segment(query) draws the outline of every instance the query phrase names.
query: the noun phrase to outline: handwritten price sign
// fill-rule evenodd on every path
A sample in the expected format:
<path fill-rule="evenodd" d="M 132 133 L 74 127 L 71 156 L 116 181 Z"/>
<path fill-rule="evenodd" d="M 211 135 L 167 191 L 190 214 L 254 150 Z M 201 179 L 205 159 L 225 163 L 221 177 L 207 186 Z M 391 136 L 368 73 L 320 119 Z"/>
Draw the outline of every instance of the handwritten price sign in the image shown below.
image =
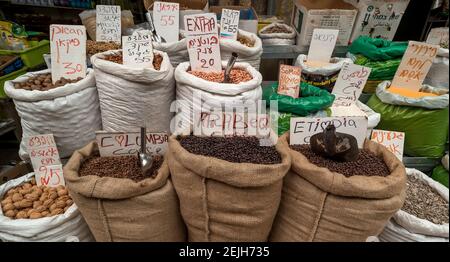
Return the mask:
<path fill-rule="evenodd" d="M 85 78 L 86 74 L 86 30 L 84 26 L 62 25 L 52 24 L 54 25 L 50 25 L 51 57 L 51 61 L 52 81 L 55 82 L 63 77 L 69 79 L 76 79 L 79 77 Z"/>
<path fill-rule="evenodd" d="M 121 10 L 120 6 L 114 5 L 96 5 L 96 41 L 101 42 L 107 42 L 111 41 L 115 42 L 120 43 L 121 39 Z"/>
<path fill-rule="evenodd" d="M 160 2 L 154 2 L 153 9 L 153 15 L 154 23 L 157 33 L 165 39 L 167 43 L 179 41 L 179 12 L 180 8 L 178 3 Z"/>
<path fill-rule="evenodd" d="M 323 132 L 327 126 L 332 122 L 336 128 L 336 131 L 339 132 L 349 134 L 353 136 L 357 139 L 359 148 L 363 148 L 365 138 L 367 129 L 368 123 L 367 117 L 362 116 L 358 117 L 336 117 L 314 118 L 307 118 L 303 117 L 295 118 L 291 118 L 290 127 L 290 145 L 309 144 L 310 138 L 315 134 Z"/>
<path fill-rule="evenodd" d="M 115 156 L 136 155 L 140 148 L 140 144 L 141 140 L 139 132 L 114 132 L 96 131 L 96 139 L 99 149 L 100 155 L 104 157 L 105 156 Z M 168 133 L 146 133 L 146 141 L 147 153 L 151 155 L 159 155 L 163 156 L 167 150 L 168 144 Z"/>
<path fill-rule="evenodd" d="M 406 51 L 399 67 L 396 73 L 391 86 L 399 88 L 403 88 L 408 89 L 412 91 L 418 91 L 422 88 L 422 84 L 429 71 L 432 64 L 436 56 L 440 46 L 414 41 L 410 41 L 408 47 Z"/>
<path fill-rule="evenodd" d="M 373 130 L 371 137 L 371 140 L 386 147 L 389 151 L 396 155 L 399 160 L 402 161 L 404 148 L 405 135 L 406 134 L 402 132 L 398 132 L 379 130 Z"/>
<path fill-rule="evenodd" d="M 430 32 L 427 38 L 427 43 L 431 44 L 447 46 L 448 49 L 449 39 L 449 28 L 447 27 L 443 27 L 441 28 L 433 28 Z"/>
<path fill-rule="evenodd" d="M 45 134 L 43 135 L 38 135 L 24 138 L 36 177 L 37 185 L 42 185 L 55 187 L 59 185 L 65 185 L 64 179 L 62 174 L 62 167 L 59 154 L 54 138 L 52 134 Z"/>
<path fill-rule="evenodd" d="M 300 93 L 301 72 L 301 68 L 300 67 L 285 65 L 281 64 L 280 67 L 278 94 L 280 94 L 290 96 L 294 98 L 298 98 Z"/>
<path fill-rule="evenodd" d="M 238 30 L 238 26 L 239 22 L 240 12 L 239 10 L 223 9 L 222 8 L 221 21 L 221 26 L 220 37 L 226 39 L 230 39 L 237 40 Z"/>
<path fill-rule="evenodd" d="M 192 71 L 217 72 L 223 71 L 222 70 L 217 22 L 216 15 L 211 13 L 204 14 L 200 14 L 184 16 L 184 22 L 187 35 L 187 45 L 190 61 Z"/>
<path fill-rule="evenodd" d="M 338 76 L 338 78 L 332 92 L 336 97 L 333 106 L 349 106 L 355 103 L 359 98 L 361 94 L 369 76 L 371 72 L 371 69 L 366 67 L 360 66 L 358 65 L 345 63 L 342 68 Z"/>
<path fill-rule="evenodd" d="M 143 67 L 153 68 L 153 48 L 151 40 L 151 32 L 148 30 L 140 30 L 135 32 L 130 36 L 125 36 L 122 38 L 123 50 L 123 64 L 127 66 L 138 68 L 145 68 Z"/>
<path fill-rule="evenodd" d="M 314 29 L 312 38 L 308 54 L 308 62 L 311 61 L 329 63 L 336 44 L 338 38 L 339 30 L 327 29 Z"/>

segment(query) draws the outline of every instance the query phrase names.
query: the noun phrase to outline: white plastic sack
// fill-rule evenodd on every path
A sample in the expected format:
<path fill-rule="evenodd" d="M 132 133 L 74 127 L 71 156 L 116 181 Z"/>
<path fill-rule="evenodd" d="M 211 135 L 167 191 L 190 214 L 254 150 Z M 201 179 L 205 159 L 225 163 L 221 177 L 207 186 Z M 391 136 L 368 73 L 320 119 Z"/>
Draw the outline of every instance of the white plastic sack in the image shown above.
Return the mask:
<path fill-rule="evenodd" d="M 339 73 L 344 63 L 346 63 L 353 64 L 353 60 L 349 58 L 341 58 L 335 57 L 331 58 L 330 63 L 328 65 L 320 67 L 312 67 L 307 65 L 306 63 L 307 59 L 307 55 L 300 54 L 297 58 L 295 64 L 295 66 L 300 66 L 302 69 L 302 73 L 309 74 L 327 76 L 333 75 Z"/>
<path fill-rule="evenodd" d="M 424 81 L 424 83 L 438 88 L 444 88 L 449 89 L 449 49 L 440 48 L 436 57 L 434 60 L 429 72 L 427 76 Z"/>
<path fill-rule="evenodd" d="M 154 50 L 154 52 L 163 56 L 163 60 L 159 71 L 151 68 L 133 68 L 129 67 L 102 59 L 107 55 L 116 54 L 122 50 L 113 50 L 94 55 L 91 60 L 95 70 L 100 103 L 102 121 L 104 130 L 109 131 L 115 131 L 119 132 L 137 128 L 145 124 L 149 132 L 166 132 L 170 131 L 170 122 L 173 114 L 170 111 L 170 106 L 175 96 L 175 83 L 173 75 L 173 69 L 168 55 L 160 51 Z"/>
<path fill-rule="evenodd" d="M 155 50 L 159 50 L 159 51 L 167 53 L 170 59 L 170 61 L 173 67 L 176 68 L 180 63 L 184 62 L 189 61 L 189 56 L 187 48 L 187 42 L 186 38 L 182 38 L 182 39 L 176 42 L 168 43 L 163 43 L 153 42 L 153 46 Z M 184 34 L 181 29 L 180 33 L 181 35 L 185 35 Z"/>
<path fill-rule="evenodd" d="M 281 23 L 273 23 L 264 27 L 260 30 L 258 34 L 262 41 L 263 45 L 293 45 L 295 44 L 296 32 L 293 28 L 285 24 Z M 264 33 L 264 31 L 276 26 L 281 27 L 283 27 L 289 31 L 291 32 L 289 33 Z"/>
<path fill-rule="evenodd" d="M 373 129 L 378 125 L 381 120 L 381 114 L 377 113 L 369 107 L 363 103 L 359 101 L 357 101 L 357 105 L 361 110 L 367 114 L 368 118 L 367 137 L 369 139 L 370 139 Z"/>
<path fill-rule="evenodd" d="M 231 105 L 235 103 L 244 103 L 247 101 L 252 101 L 256 102 L 262 99 L 262 90 L 261 86 L 262 78 L 261 74 L 255 69 L 247 63 L 236 63 L 234 68 L 240 68 L 244 69 L 252 75 L 253 79 L 247 82 L 236 84 L 227 84 L 210 82 L 197 77 L 187 72 L 190 66 L 188 61 L 179 65 L 175 71 L 175 77 L 177 84 L 177 102 L 178 112 L 175 119 L 174 128 L 175 132 L 180 133 L 190 128 L 193 122 L 193 113 L 194 107 L 200 110 L 200 105 L 194 105 L 193 100 L 194 92 L 198 92 L 201 96 L 203 104 L 212 108 L 217 108 L 226 105 Z M 222 63 L 224 68 L 227 62 Z"/>
<path fill-rule="evenodd" d="M 449 89 L 440 89 L 427 85 L 423 85 L 421 90 L 424 92 L 438 94 L 438 96 L 428 96 L 420 98 L 411 98 L 392 93 L 386 90 L 390 87 L 391 83 L 390 81 L 384 81 L 377 86 L 376 93 L 377 97 L 384 103 L 388 104 L 397 105 L 402 105 L 416 107 L 420 107 L 430 109 L 440 109 L 448 107 L 449 103 Z"/>
<path fill-rule="evenodd" d="M 254 43 L 254 47 L 249 47 L 240 43 L 239 41 L 230 39 L 221 39 L 220 42 L 221 60 L 228 60 L 233 52 L 237 53 L 238 57 L 237 62 L 244 62 L 248 63 L 257 70 L 259 70 L 261 58 L 263 52 L 262 43 L 261 39 L 255 34 L 245 31 L 239 30 L 238 34 L 251 39 Z"/>
<path fill-rule="evenodd" d="M 406 241 L 404 240 L 413 241 L 435 241 L 439 240 L 449 242 L 449 224 L 439 225 L 433 223 L 427 220 L 416 217 L 400 209 L 393 217 L 392 222 L 388 227 L 386 233 L 384 232 L 380 235 L 380 239 L 387 239 L 391 241 Z M 408 176 L 413 176 L 424 182 L 431 187 L 448 202 L 449 200 L 449 189 L 437 182 L 418 170 L 407 168 L 406 170 Z M 388 235 L 385 237 L 382 235 Z"/>
<path fill-rule="evenodd" d="M 378 237 L 381 242 L 449 242 L 449 238 L 444 238 L 434 237 L 418 234 L 412 233 L 400 226 L 391 219 L 386 225 L 383 231 Z"/>
<path fill-rule="evenodd" d="M 30 77 L 46 73 L 50 73 L 50 69 L 40 71 L 28 73 L 5 83 L 5 93 L 14 100 L 17 112 L 21 119 L 21 124 L 23 132 L 22 138 L 39 134 L 53 134 L 58 148 L 59 154 L 61 158 L 70 157 L 75 150 L 83 147 L 95 138 L 95 131 L 102 129 L 101 122 L 99 102 L 97 90 L 95 83 L 94 70 L 88 69 L 86 77 L 81 81 L 46 91 L 31 91 L 14 88 L 14 83 L 27 81 Z M 23 138 L 22 140 L 19 153 L 22 159 L 29 159 Z"/>
<path fill-rule="evenodd" d="M 94 239 L 87 225 L 77 207 L 75 203 L 63 214 L 51 217 L 47 217 L 38 219 L 16 219 L 14 220 L 4 216 L 1 207 L 0 210 L 0 240 L 7 242 L 64 242 L 71 238 L 75 237 L 81 242 L 92 242 Z M 10 189 L 29 181 L 34 177 L 34 173 L 30 173 L 17 179 L 11 180 L 0 186 L 0 199 Z"/>

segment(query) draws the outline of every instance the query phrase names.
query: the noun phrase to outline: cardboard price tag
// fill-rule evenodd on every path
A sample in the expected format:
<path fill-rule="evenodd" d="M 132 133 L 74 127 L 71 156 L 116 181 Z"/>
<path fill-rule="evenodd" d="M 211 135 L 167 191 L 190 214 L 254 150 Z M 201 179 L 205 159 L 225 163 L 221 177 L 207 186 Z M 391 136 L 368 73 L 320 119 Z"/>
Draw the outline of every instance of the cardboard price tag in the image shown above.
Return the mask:
<path fill-rule="evenodd" d="M 42 185 L 55 187 L 59 185 L 65 185 L 64 178 L 62 174 L 62 168 L 59 153 L 54 139 L 53 134 L 45 134 L 43 135 L 37 135 L 24 138 L 29 156 L 30 156 L 32 164 L 36 177 L 36 181 L 38 186 Z"/>
<path fill-rule="evenodd" d="M 295 66 L 283 65 L 284 64 L 280 65 L 279 76 L 279 84 L 277 93 L 283 95 L 285 95 L 290 96 L 294 98 L 298 98 L 300 94 L 301 71 L 300 67 Z"/>
<path fill-rule="evenodd" d="M 363 148 L 365 137 L 366 139 L 366 134 L 368 123 L 367 117 L 363 116 L 356 116 L 354 117 L 336 117 L 314 118 L 301 117 L 297 118 L 291 118 L 290 125 L 290 145 L 309 144 L 310 138 L 315 134 L 323 132 L 330 123 L 333 123 L 336 128 L 336 132 L 348 134 L 353 136 L 357 139 L 359 148 Z"/>
<path fill-rule="evenodd" d="M 345 63 L 342 68 L 338 76 L 338 78 L 332 92 L 335 96 L 335 100 L 332 106 L 349 106 L 355 103 L 359 98 L 361 94 L 369 76 L 371 72 L 371 69 L 363 66 L 352 64 Z"/>
<path fill-rule="evenodd" d="M 204 14 L 188 15 L 184 16 L 184 23 L 187 36 L 187 45 L 191 67 L 192 71 L 217 72 L 221 72 L 222 70 L 220 51 L 218 31 L 216 15 L 211 13 L 206 13 Z"/>
<path fill-rule="evenodd" d="M 443 46 L 447 46 L 448 49 L 449 39 L 449 28 L 447 27 L 442 27 L 440 28 L 433 28 L 428 35 L 426 43 Z"/>
<path fill-rule="evenodd" d="M 329 63 L 337 41 L 339 33 L 339 30 L 329 29 L 314 29 L 310 46 L 308 54 L 308 62 L 316 62 Z"/>
<path fill-rule="evenodd" d="M 403 157 L 404 146 L 405 138 L 405 133 L 401 132 L 388 131 L 382 130 L 373 130 L 372 133 L 371 137 L 371 141 L 373 141 L 384 146 L 391 152 L 396 155 L 399 160 L 402 161 Z"/>
<path fill-rule="evenodd" d="M 154 57 L 153 52 L 153 48 L 151 40 L 151 32 L 148 30 L 139 30 L 134 32 L 131 36 L 122 36 L 123 56 L 123 63 L 124 65 L 136 68 L 153 68 L 153 59 Z"/>
<path fill-rule="evenodd" d="M 271 132 L 269 115 L 263 114 L 236 112 L 224 112 L 221 110 L 215 111 L 213 110 L 209 112 L 194 112 L 193 134 L 197 136 L 218 136 L 222 137 L 227 136 L 247 136 L 268 137 Z"/>
<path fill-rule="evenodd" d="M 178 3 L 161 2 L 155 1 L 153 7 L 153 15 L 154 25 L 157 33 L 162 37 L 169 43 L 179 41 L 179 18 L 180 14 L 179 13 L 180 9 Z"/>
<path fill-rule="evenodd" d="M 228 39 L 237 40 L 238 30 L 239 20 L 240 16 L 240 12 L 239 10 L 235 10 L 227 9 L 223 8 L 225 9 L 222 9 L 221 20 L 221 26 L 220 37 L 226 39 Z"/>
<path fill-rule="evenodd" d="M 52 24 L 54 25 L 50 25 L 50 37 L 51 45 L 50 43 L 51 53 L 51 71 L 53 84 L 63 77 L 69 79 L 85 78 L 87 69 L 86 60 L 86 30 L 84 26 L 64 25 Z"/>
<path fill-rule="evenodd" d="M 114 42 L 121 43 L 121 7 L 117 5 L 96 5 L 96 41 L 101 42 L 108 42 L 112 41 Z"/>
<path fill-rule="evenodd" d="M 413 91 L 418 91 L 422 88 L 422 84 L 429 71 L 432 64 L 436 56 L 440 46 L 414 41 L 410 41 L 407 49 L 404 55 L 400 65 L 396 73 L 391 85 L 392 87 L 403 88 Z"/>
<path fill-rule="evenodd" d="M 102 157 L 109 156 L 117 156 L 136 155 L 140 149 L 140 142 L 141 140 L 139 132 L 116 132 L 96 131 L 96 139 L 99 149 L 100 154 Z M 168 133 L 153 133 L 147 132 L 146 137 L 146 145 L 147 153 L 151 155 L 159 155 L 163 156 L 167 150 L 168 144 Z"/>

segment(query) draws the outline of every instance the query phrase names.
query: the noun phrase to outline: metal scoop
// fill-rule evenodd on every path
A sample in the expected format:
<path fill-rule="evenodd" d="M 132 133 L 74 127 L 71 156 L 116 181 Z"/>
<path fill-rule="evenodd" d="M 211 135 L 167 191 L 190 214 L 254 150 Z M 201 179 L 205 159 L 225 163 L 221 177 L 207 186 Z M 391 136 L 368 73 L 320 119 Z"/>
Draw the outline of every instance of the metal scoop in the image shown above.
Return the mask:
<path fill-rule="evenodd" d="M 152 41 L 160 43 L 166 43 L 166 40 L 162 37 L 157 34 L 156 29 L 154 25 L 153 20 L 149 12 L 146 12 L 145 15 L 148 22 L 149 27 L 151 32 L 152 32 Z"/>
<path fill-rule="evenodd" d="M 151 169 L 153 162 L 153 158 L 147 154 L 146 149 L 146 129 L 145 127 L 141 127 L 141 135 L 140 133 L 141 141 L 141 147 L 139 152 L 138 153 L 138 163 L 141 168 L 144 175 L 146 175 L 149 170 Z"/>
<path fill-rule="evenodd" d="M 237 53 L 233 52 L 229 60 L 228 61 L 227 67 L 226 67 L 224 75 L 224 79 L 223 83 L 229 83 L 230 81 L 230 73 L 238 57 Z"/>

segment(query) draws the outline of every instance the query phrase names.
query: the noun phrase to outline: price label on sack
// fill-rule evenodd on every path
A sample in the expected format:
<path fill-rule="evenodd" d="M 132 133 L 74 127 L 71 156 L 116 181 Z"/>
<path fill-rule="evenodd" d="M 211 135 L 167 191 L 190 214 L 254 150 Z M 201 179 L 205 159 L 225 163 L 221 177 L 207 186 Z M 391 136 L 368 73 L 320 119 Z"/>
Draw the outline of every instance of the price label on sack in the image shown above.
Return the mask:
<path fill-rule="evenodd" d="M 284 64 L 280 65 L 279 76 L 279 84 L 277 93 L 283 95 L 285 95 L 290 96 L 294 98 L 298 98 L 300 94 L 301 71 L 300 67 L 295 66 L 283 65 Z"/>
<path fill-rule="evenodd" d="M 114 42 L 121 43 L 121 10 L 120 6 L 116 5 L 96 5 L 96 41 L 101 42 L 108 42 L 112 41 Z"/>
<path fill-rule="evenodd" d="M 83 78 L 86 76 L 87 67 L 86 62 L 86 30 L 84 26 L 64 25 L 52 24 L 54 25 L 50 25 L 50 31 L 51 67 L 51 71 L 53 84 L 54 84 L 63 77 L 67 79 L 76 79 L 80 77 Z"/>
<path fill-rule="evenodd" d="M 59 154 L 54 138 L 53 134 L 45 134 L 43 135 L 37 135 L 24 138 L 26 145 L 27 151 L 30 157 L 35 174 L 37 186 L 43 185 L 46 186 L 56 187 L 60 185 L 65 185 L 63 174 L 62 167 Z"/>
<path fill-rule="evenodd" d="M 320 62 L 323 63 L 329 63 L 335 47 L 339 32 L 339 30 L 329 29 L 314 29 L 310 46 L 308 54 L 308 63 Z"/>
<path fill-rule="evenodd" d="M 405 138 L 405 133 L 401 132 L 388 131 L 382 130 L 373 130 L 371 136 L 371 141 L 373 141 L 384 146 L 391 152 L 396 155 L 399 160 L 402 161 L 403 157 L 404 146 Z"/>
<path fill-rule="evenodd" d="M 414 41 L 410 41 L 407 49 L 405 53 L 398 69 L 393 80 L 391 85 L 392 87 L 403 88 L 413 91 L 418 91 L 422 88 L 422 84 L 429 71 L 432 64 L 436 56 L 440 46 Z"/>
<path fill-rule="evenodd" d="M 220 37 L 226 39 L 228 39 L 237 40 L 240 12 L 239 10 L 225 9 L 226 8 L 222 9 L 221 20 L 221 24 Z"/>
<path fill-rule="evenodd" d="M 335 117 L 313 118 L 302 117 L 296 118 L 291 118 L 290 125 L 290 144 L 293 145 L 309 144 L 311 136 L 324 131 L 329 124 L 334 124 L 337 132 L 348 134 L 353 136 L 357 139 L 359 148 L 363 148 L 365 138 L 368 124 L 368 120 L 366 116 L 356 116 L 352 117 Z"/>
<path fill-rule="evenodd" d="M 101 157 L 112 156 L 118 156 L 135 155 L 139 152 L 141 143 L 140 132 L 116 132 L 96 131 L 96 139 Z M 163 156 L 167 150 L 168 144 L 168 133 L 155 133 L 147 132 L 146 137 L 146 145 L 147 153 L 151 155 L 159 155 Z"/>
<path fill-rule="evenodd" d="M 335 100 L 332 106 L 349 106 L 356 103 L 360 96 L 371 72 L 371 69 L 366 67 L 348 63 L 344 63 L 334 87 L 332 92 L 335 96 Z"/>
<path fill-rule="evenodd" d="M 130 36 L 122 36 L 123 56 L 123 63 L 124 65 L 136 68 L 153 68 L 153 48 L 151 40 L 151 32 L 148 30 L 137 30 Z"/>
<path fill-rule="evenodd" d="M 217 21 L 216 15 L 211 13 L 207 13 L 203 14 L 189 15 L 184 16 L 184 23 L 187 36 L 187 46 L 190 60 L 191 70 L 195 71 L 214 72 L 221 72 L 222 70 L 220 51 Z"/>
<path fill-rule="evenodd" d="M 175 42 L 179 40 L 179 3 L 160 2 L 156 1 L 153 6 L 153 16 L 154 24 L 156 31 L 158 35 L 165 39 L 167 43 Z"/>

